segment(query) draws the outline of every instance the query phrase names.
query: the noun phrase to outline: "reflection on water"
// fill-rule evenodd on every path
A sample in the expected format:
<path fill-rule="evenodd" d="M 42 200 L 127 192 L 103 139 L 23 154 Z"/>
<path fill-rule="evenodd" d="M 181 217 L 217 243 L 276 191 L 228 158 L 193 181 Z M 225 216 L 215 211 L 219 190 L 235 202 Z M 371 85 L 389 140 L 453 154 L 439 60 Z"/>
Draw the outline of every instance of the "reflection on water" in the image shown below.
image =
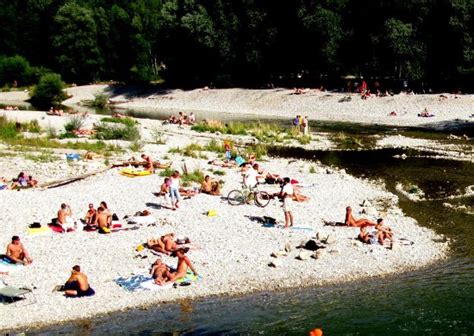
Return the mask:
<path fill-rule="evenodd" d="M 94 320 L 85 330 L 79 323 L 28 333 L 33 335 L 66 334 L 168 335 L 251 334 L 288 335 L 307 335 L 308 330 L 321 326 L 328 335 L 470 335 L 474 329 L 472 310 L 474 302 L 474 247 L 473 216 L 442 208 L 441 201 L 412 202 L 400 196 L 400 205 L 406 214 L 415 218 L 422 224 L 454 239 L 453 252 L 450 258 L 420 270 L 378 279 L 371 279 L 353 283 L 315 288 L 298 289 L 281 292 L 262 293 L 234 298 L 217 298 L 169 304 L 147 310 L 133 310 L 127 313 L 117 313 L 105 319 Z M 401 154 L 402 150 L 390 149 L 376 151 L 332 152 L 293 150 L 274 148 L 271 153 L 283 156 L 311 158 L 327 164 L 344 168 L 354 175 L 385 180 L 388 189 L 395 193 L 395 182 L 415 183 L 429 195 L 447 195 L 474 183 L 472 163 L 421 158 L 416 151 L 402 151 L 408 154 L 407 160 L 395 159 L 394 155 Z M 473 196 L 455 201 L 474 206 Z"/>

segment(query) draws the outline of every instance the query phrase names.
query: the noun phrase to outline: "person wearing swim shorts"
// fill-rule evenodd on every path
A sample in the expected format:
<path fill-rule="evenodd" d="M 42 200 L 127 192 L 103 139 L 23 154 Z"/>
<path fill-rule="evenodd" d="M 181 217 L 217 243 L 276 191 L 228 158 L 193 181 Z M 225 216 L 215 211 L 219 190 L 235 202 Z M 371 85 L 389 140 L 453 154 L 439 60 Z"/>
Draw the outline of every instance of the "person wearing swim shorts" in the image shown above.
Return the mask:
<path fill-rule="evenodd" d="M 64 286 L 65 292 L 66 297 L 83 297 L 95 295 L 95 291 L 90 287 L 87 276 L 81 272 L 81 269 L 79 265 L 75 265 L 72 269 L 71 274 L 69 278 L 66 282 Z"/>

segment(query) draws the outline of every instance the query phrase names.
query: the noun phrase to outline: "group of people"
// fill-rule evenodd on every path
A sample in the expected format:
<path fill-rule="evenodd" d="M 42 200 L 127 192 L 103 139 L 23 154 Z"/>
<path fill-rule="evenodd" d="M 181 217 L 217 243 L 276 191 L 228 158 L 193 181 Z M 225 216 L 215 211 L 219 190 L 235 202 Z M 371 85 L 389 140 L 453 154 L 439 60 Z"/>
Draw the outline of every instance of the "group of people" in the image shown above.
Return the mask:
<path fill-rule="evenodd" d="M 378 244 L 384 246 L 386 239 L 390 241 L 391 246 L 393 246 L 393 232 L 388 226 L 384 225 L 383 219 L 379 218 L 376 223 L 364 218 L 359 219 L 355 219 L 352 213 L 352 209 L 349 205 L 346 209 L 346 213 L 345 217 L 344 224 L 351 227 L 360 227 L 360 232 L 357 238 L 364 243 L 374 245 Z M 373 229 L 371 230 L 371 226 Z"/>
<path fill-rule="evenodd" d="M 85 216 L 80 220 L 84 225 L 84 229 L 87 230 L 97 229 L 99 233 L 110 233 L 110 229 L 112 224 L 113 215 L 109 209 L 106 202 L 102 201 L 96 210 L 92 203 L 88 204 L 88 209 Z M 52 225 L 60 227 L 63 232 L 67 232 L 74 231 L 78 226 L 78 221 L 73 218 L 73 213 L 69 204 L 62 203 L 57 213 L 57 217 L 52 221 Z"/>
<path fill-rule="evenodd" d="M 50 107 L 49 111 L 46 113 L 49 115 L 62 116 L 64 115 L 64 111 L 61 109 L 57 109 L 53 107 Z"/>
<path fill-rule="evenodd" d="M 9 185 L 9 181 L 3 177 L 0 177 L 0 190 L 6 189 L 11 190 L 18 190 L 22 188 L 35 187 L 37 186 L 38 182 L 38 181 L 31 176 L 24 172 L 20 172 L 17 178 L 12 179 L 11 183 Z"/>
<path fill-rule="evenodd" d="M 296 116 L 292 122 L 293 127 L 297 129 L 299 133 L 303 134 L 304 135 L 308 135 L 309 133 L 309 120 L 307 116 L 297 115 Z"/>
<path fill-rule="evenodd" d="M 185 125 L 194 125 L 196 122 L 196 118 L 194 113 L 192 112 L 188 115 L 183 112 L 179 112 L 177 116 L 173 115 L 169 116 L 167 121 L 172 124 Z"/>

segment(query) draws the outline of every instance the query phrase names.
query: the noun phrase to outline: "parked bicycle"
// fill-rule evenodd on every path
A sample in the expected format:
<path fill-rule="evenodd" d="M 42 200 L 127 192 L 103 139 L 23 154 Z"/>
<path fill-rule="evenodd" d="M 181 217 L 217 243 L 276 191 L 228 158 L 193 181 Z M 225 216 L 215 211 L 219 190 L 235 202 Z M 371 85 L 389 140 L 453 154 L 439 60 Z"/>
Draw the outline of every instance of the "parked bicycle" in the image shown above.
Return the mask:
<path fill-rule="evenodd" d="M 265 191 L 261 191 L 256 187 L 252 190 L 244 186 L 241 190 L 237 189 L 231 190 L 228 194 L 227 198 L 230 205 L 240 205 L 245 203 L 249 204 L 253 200 L 255 204 L 260 207 L 266 207 L 269 203 L 272 197 L 270 194 Z"/>

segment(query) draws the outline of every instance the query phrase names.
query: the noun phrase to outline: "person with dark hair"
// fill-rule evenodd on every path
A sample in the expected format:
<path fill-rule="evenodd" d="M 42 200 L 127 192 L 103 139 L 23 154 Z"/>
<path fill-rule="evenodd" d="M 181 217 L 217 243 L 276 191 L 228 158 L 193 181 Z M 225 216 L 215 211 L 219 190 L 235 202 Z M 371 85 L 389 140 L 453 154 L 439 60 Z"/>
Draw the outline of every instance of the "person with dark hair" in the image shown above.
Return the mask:
<path fill-rule="evenodd" d="M 91 202 L 88 206 L 88 210 L 86 213 L 84 220 L 85 224 L 89 225 L 95 223 L 95 221 L 97 213 L 96 209 L 94 209 L 94 206 Z"/>
<path fill-rule="evenodd" d="M 61 206 L 60 210 L 58 210 L 57 217 L 57 224 L 61 226 L 62 227 L 64 231 L 73 229 L 75 224 L 73 218 L 71 217 L 72 215 L 72 211 L 69 205 L 65 203 L 62 203 Z"/>
<path fill-rule="evenodd" d="M 215 181 L 212 181 L 209 175 L 206 175 L 201 185 L 201 192 L 204 193 L 211 195 L 217 196 L 221 195 L 219 182 Z"/>
<path fill-rule="evenodd" d="M 32 263 L 32 260 L 29 255 L 26 249 L 25 249 L 18 236 L 13 236 L 12 239 L 11 243 L 7 245 L 6 255 L 9 260 L 15 263 L 27 265 Z"/>
<path fill-rule="evenodd" d="M 293 186 L 290 181 L 291 181 L 289 177 L 285 177 L 283 180 L 283 184 L 279 197 L 282 199 L 283 203 L 283 208 L 285 219 L 285 228 L 287 228 L 294 225 L 294 223 L 292 211 L 292 200 L 294 192 Z"/>
<path fill-rule="evenodd" d="M 110 233 L 111 221 L 111 217 L 110 213 L 105 212 L 103 207 L 98 207 L 97 212 L 94 224 L 98 226 L 99 230 L 99 233 Z"/>
<path fill-rule="evenodd" d="M 154 171 L 154 167 L 153 162 L 150 156 L 145 154 L 142 154 L 141 157 L 145 162 L 144 167 L 145 170 L 153 173 Z"/>
<path fill-rule="evenodd" d="M 81 272 L 81 269 L 79 265 L 75 265 L 72 269 L 71 274 L 69 278 L 66 282 L 64 286 L 65 294 L 68 297 L 78 297 L 93 296 L 96 292 L 90 287 L 87 276 Z"/>
<path fill-rule="evenodd" d="M 375 228 L 377 231 L 377 238 L 380 244 L 383 245 L 385 240 L 388 239 L 392 244 L 393 242 L 393 233 L 390 227 L 384 225 L 383 218 L 378 218 L 376 226 L 375 224 Z"/>
<path fill-rule="evenodd" d="M 189 250 L 189 248 L 179 248 L 170 255 L 178 258 L 178 263 L 175 272 L 170 272 L 168 271 L 166 276 L 167 278 L 167 283 L 172 282 L 181 278 L 185 277 L 187 273 L 189 267 L 196 277 L 198 274 L 188 257 L 185 255 Z"/>
<path fill-rule="evenodd" d="M 100 202 L 100 207 L 104 208 L 103 209 L 104 215 L 105 213 L 108 217 L 108 223 L 109 227 L 111 225 L 114 214 L 108 209 L 108 206 L 106 202 L 105 201 L 101 201 L 103 202 Z"/>

